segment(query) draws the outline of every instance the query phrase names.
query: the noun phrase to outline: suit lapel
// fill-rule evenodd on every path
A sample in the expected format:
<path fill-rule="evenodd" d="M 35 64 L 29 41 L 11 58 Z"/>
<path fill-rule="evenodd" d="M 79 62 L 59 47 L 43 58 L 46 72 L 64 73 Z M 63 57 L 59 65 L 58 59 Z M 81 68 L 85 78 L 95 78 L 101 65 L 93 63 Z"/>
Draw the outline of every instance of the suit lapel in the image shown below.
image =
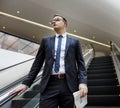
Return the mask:
<path fill-rule="evenodd" d="M 54 57 L 55 49 L 55 36 L 52 36 L 50 42 L 51 42 L 50 46 L 51 44 L 51 48 L 53 57 Z"/>
<path fill-rule="evenodd" d="M 65 57 L 66 55 L 70 44 L 70 40 L 71 40 L 69 36 L 67 35 L 66 45 L 65 52 Z"/>

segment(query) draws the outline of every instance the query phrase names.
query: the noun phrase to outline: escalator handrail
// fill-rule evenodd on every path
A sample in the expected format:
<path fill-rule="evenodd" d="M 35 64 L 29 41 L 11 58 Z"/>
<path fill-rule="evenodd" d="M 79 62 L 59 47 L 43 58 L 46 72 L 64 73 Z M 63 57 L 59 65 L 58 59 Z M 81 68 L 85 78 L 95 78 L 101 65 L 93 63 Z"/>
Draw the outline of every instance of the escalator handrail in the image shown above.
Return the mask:
<path fill-rule="evenodd" d="M 6 103 L 12 99 L 16 96 L 17 96 L 17 93 L 14 94 L 10 95 L 9 95 L 4 98 L 0 100 L 0 106 L 4 105 Z M 38 76 L 37 77 L 33 83 L 33 84 L 39 80 L 40 79 L 41 79 L 42 74 L 41 74 Z"/>
<path fill-rule="evenodd" d="M 113 60 L 116 72 L 117 76 L 117 78 L 120 86 L 120 67 L 119 69 L 120 62 L 120 58 L 117 56 L 120 55 L 120 49 L 117 45 L 116 43 L 112 42 L 111 45 L 111 53 Z M 118 52 L 116 54 L 116 50 L 115 52 L 116 49 Z M 115 47 L 115 51 L 114 48 L 114 46 Z"/>
<path fill-rule="evenodd" d="M 0 107 L 10 100 L 14 98 L 16 95 L 17 97 L 17 93 L 16 93 L 14 94 L 13 94 L 9 96 L 6 97 L 0 101 Z"/>
<path fill-rule="evenodd" d="M 15 85 L 16 85 L 24 79 L 27 75 L 26 75 L 21 78 L 15 81 L 8 85 L 3 88 L 0 89 L 0 94 L 4 93 L 6 91 Z"/>
<path fill-rule="evenodd" d="M 0 69 L 0 71 L 2 71 L 16 66 L 24 63 L 32 60 L 36 58 L 32 58 L 27 60 L 26 60 L 16 64 L 6 67 L 2 69 Z"/>
<path fill-rule="evenodd" d="M 85 57 L 94 50 L 92 49 L 87 50 L 84 54 L 83 57 Z"/>
<path fill-rule="evenodd" d="M 119 52 L 120 54 L 120 49 L 116 43 L 112 42 L 112 46 L 115 46 L 116 48 Z"/>

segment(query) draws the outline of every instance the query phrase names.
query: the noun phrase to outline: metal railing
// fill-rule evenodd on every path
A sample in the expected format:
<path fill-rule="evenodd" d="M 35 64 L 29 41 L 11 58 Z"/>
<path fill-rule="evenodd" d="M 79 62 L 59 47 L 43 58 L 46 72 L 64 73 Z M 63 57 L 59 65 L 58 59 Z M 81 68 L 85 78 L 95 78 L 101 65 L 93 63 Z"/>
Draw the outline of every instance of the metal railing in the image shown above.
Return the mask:
<path fill-rule="evenodd" d="M 112 42 L 111 43 L 111 53 L 113 60 L 115 68 L 117 75 L 119 83 L 120 86 L 120 49 L 117 45 L 116 43 Z"/>

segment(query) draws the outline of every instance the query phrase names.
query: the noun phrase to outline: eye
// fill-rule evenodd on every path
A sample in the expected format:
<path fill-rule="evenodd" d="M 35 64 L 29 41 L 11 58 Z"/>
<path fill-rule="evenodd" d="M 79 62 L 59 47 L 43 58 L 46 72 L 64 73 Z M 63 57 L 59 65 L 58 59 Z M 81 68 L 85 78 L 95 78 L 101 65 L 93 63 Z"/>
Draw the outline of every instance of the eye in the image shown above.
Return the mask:
<path fill-rule="evenodd" d="M 62 20 L 58 18 L 57 20 L 56 18 L 56 21 L 60 21 Z"/>
<path fill-rule="evenodd" d="M 57 19 L 53 19 L 52 22 L 57 21 L 62 21 L 62 19 L 56 18 Z"/>

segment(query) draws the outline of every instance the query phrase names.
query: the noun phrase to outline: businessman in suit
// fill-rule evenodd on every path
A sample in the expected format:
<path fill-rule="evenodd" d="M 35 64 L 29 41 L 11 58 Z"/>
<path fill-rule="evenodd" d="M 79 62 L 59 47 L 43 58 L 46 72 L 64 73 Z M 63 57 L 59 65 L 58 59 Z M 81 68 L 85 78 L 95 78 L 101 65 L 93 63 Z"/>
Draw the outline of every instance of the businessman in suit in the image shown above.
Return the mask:
<path fill-rule="evenodd" d="M 23 82 L 21 86 L 11 92 L 11 94 L 16 93 L 20 94 L 24 92 L 28 87 L 30 87 L 40 70 L 44 62 L 45 62 L 42 77 L 40 84 L 40 95 L 41 93 L 40 100 L 40 108 L 58 108 L 59 105 L 59 108 L 74 108 L 74 103 L 73 92 L 80 90 L 80 94 L 82 98 L 83 97 L 87 94 L 88 90 L 87 85 L 87 78 L 85 66 L 82 54 L 81 46 L 80 45 L 79 40 L 72 38 L 71 37 L 67 35 L 66 30 L 67 25 L 67 21 L 63 16 L 59 15 L 55 15 L 52 20 L 51 23 L 56 33 L 55 35 L 50 37 L 46 37 L 42 39 L 41 44 L 34 62 L 28 75 L 24 81 Z"/>

